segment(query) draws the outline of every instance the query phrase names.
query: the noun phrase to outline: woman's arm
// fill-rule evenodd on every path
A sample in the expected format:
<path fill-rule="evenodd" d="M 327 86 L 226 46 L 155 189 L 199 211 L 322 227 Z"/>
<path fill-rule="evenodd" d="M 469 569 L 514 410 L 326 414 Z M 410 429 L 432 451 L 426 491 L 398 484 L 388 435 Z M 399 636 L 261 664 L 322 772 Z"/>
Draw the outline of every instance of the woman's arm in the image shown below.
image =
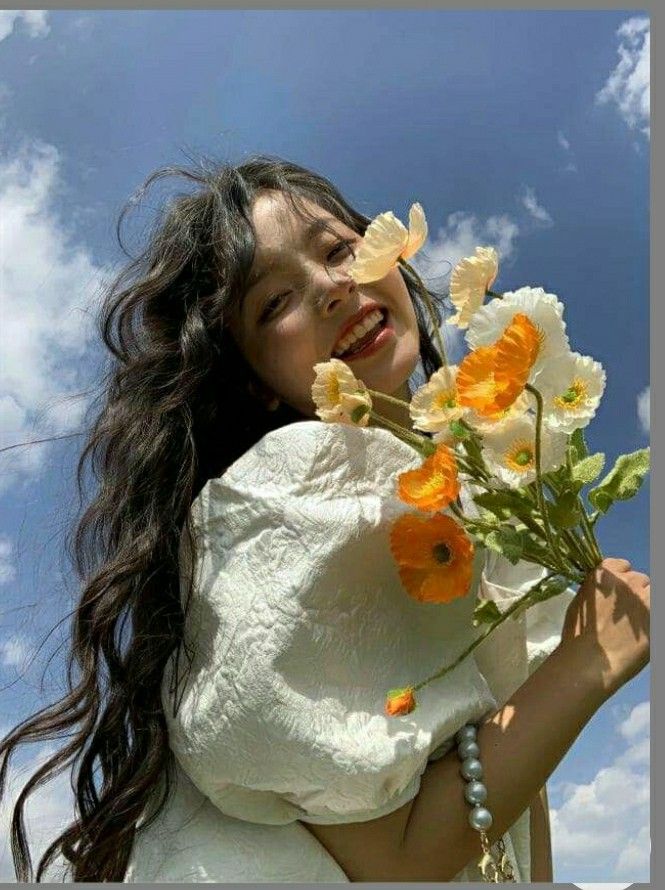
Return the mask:
<path fill-rule="evenodd" d="M 504 834 L 532 802 L 586 724 L 605 700 L 597 687 L 584 679 L 576 660 L 570 660 L 565 651 L 557 649 L 533 673 L 501 708 L 486 718 L 479 727 L 477 735 L 488 793 L 487 805 L 495 819 L 487 835 L 492 843 Z M 454 748 L 441 758 L 428 764 L 422 775 L 419 792 L 414 799 L 390 814 L 368 822 L 325 825 L 302 823 L 324 846 L 352 881 L 450 881 L 469 863 L 478 861 L 482 854 L 478 832 L 467 822 L 470 808 L 463 795 L 464 786 L 457 752 Z"/>
<path fill-rule="evenodd" d="M 648 664 L 650 649 L 650 580 L 645 574 L 631 571 L 628 561 L 608 558 L 586 578 L 566 611 L 559 645 L 501 707 L 482 722 L 476 734 L 493 823 L 487 834 L 491 844 L 501 837 L 528 807 L 590 719 L 604 702 Z M 479 835 L 468 823 L 469 807 L 464 797 L 457 753 L 454 749 L 425 767 L 416 797 L 389 815 L 369 822 L 321 826 L 304 823 L 330 853 L 352 881 L 451 881 L 468 863 L 479 860 Z"/>
<path fill-rule="evenodd" d="M 549 817 L 549 809 L 546 790 L 544 785 L 539 794 L 530 805 L 531 862 L 531 882 L 553 882 L 552 850 Z"/>

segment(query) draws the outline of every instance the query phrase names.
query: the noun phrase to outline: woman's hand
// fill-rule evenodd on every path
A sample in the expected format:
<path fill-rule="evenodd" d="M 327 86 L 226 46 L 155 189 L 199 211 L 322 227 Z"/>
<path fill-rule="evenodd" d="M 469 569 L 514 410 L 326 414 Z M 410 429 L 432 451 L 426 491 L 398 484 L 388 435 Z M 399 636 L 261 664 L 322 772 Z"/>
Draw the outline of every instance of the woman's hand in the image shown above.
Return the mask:
<path fill-rule="evenodd" d="M 632 570 L 628 560 L 617 558 L 607 558 L 585 579 L 566 612 L 558 653 L 577 664 L 582 678 L 606 700 L 645 667 L 650 660 L 650 579 L 648 575 Z"/>

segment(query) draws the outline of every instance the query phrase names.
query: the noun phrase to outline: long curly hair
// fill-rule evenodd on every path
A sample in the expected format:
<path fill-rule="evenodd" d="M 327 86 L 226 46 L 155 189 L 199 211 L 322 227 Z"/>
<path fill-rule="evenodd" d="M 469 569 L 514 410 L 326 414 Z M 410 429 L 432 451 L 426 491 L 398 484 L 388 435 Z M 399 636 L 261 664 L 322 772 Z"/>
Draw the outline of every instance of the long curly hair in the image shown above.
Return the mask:
<path fill-rule="evenodd" d="M 250 215 L 253 200 L 262 189 L 282 190 L 302 213 L 301 199 L 309 199 L 362 235 L 370 220 L 352 208 L 328 179 L 298 165 L 271 156 L 256 156 L 237 166 L 206 160 L 154 171 L 121 211 L 115 232 L 124 251 L 121 230 L 126 215 L 158 180 L 176 176 L 188 185 L 162 208 L 140 254 L 133 256 L 105 292 L 97 320 L 98 333 L 111 354 L 95 406 L 96 414 L 76 467 L 80 516 L 66 536 L 65 547 L 80 583 L 80 598 L 73 614 L 65 696 L 18 724 L 0 743 L 0 799 L 5 789 L 11 755 L 23 743 L 56 741 L 64 743 L 29 779 L 16 799 L 11 821 L 11 846 L 18 881 L 40 882 L 56 859 L 66 861 L 70 880 L 90 882 L 123 881 L 138 824 L 149 825 L 164 806 L 175 776 L 161 695 L 164 668 L 171 657 L 178 668 L 190 658 L 183 643 L 183 626 L 193 583 L 196 548 L 189 515 L 191 504 L 207 480 L 217 476 L 269 431 L 305 418 L 287 404 L 268 412 L 259 398 L 248 398 L 248 386 L 258 382 L 227 330 L 226 321 L 245 293 L 256 246 Z M 67 769 L 71 771 L 75 800 L 74 821 L 47 847 L 34 872 L 25 830 L 24 807 L 33 791 Z M 417 315 L 423 369 L 428 378 L 441 364 L 427 328 L 428 312 L 413 280 L 401 270 Z M 82 482 L 88 460 L 99 485 L 85 509 Z M 183 536 L 194 558 L 184 580 L 178 557 Z M 164 790 L 147 821 L 147 803 L 158 787 Z"/>

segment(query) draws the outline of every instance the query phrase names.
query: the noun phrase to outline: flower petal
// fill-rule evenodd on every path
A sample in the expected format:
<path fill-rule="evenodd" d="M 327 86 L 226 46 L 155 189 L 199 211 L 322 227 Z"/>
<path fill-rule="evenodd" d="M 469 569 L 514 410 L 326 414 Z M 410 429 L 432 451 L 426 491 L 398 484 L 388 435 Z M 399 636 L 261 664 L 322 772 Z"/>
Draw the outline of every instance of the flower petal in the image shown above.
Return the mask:
<path fill-rule="evenodd" d="M 388 211 L 379 215 L 370 222 L 356 254 L 356 258 L 349 268 L 349 273 L 357 283 L 367 283 L 381 279 L 395 266 L 409 238 L 409 233 L 403 224 L 397 219 L 392 211 Z"/>
<path fill-rule="evenodd" d="M 464 529 L 451 517 L 439 512 L 428 518 L 422 518 L 414 514 L 403 514 L 393 524 L 390 535 L 390 547 L 398 566 L 401 581 L 410 596 L 422 602 L 448 602 L 468 594 L 473 574 L 474 546 Z"/>
<path fill-rule="evenodd" d="M 366 427 L 370 416 L 369 411 L 372 407 L 371 397 L 364 383 L 356 378 L 349 366 L 340 359 L 333 358 L 328 361 L 314 365 L 315 378 L 311 389 L 312 399 L 316 407 L 315 413 L 323 422 L 337 422 Z M 354 421 L 353 412 L 360 406 L 368 408 L 358 419 Z"/>
<path fill-rule="evenodd" d="M 423 245 L 427 239 L 428 229 L 424 211 L 420 203 L 416 202 L 411 207 L 409 213 L 409 229 L 407 242 L 401 253 L 401 257 L 406 260 L 413 256 Z"/>
<path fill-rule="evenodd" d="M 447 319 L 447 323 L 456 325 L 461 329 L 467 328 L 470 320 L 474 314 L 483 304 L 487 291 L 493 283 L 498 272 L 498 253 L 493 247 L 475 247 L 475 256 L 463 258 L 455 267 L 451 276 L 450 297 L 457 310 L 456 315 Z"/>
<path fill-rule="evenodd" d="M 441 443 L 435 452 L 423 461 L 422 467 L 399 474 L 398 479 L 398 494 L 401 500 L 426 511 L 434 511 L 444 509 L 459 495 L 460 487 L 455 456 L 452 450 Z"/>

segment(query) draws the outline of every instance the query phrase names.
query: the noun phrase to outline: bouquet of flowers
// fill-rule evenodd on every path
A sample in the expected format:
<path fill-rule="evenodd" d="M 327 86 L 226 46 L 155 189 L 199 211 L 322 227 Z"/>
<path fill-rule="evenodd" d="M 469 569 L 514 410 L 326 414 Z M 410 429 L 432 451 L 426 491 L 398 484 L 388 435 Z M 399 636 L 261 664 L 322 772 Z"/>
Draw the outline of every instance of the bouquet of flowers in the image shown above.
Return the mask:
<path fill-rule="evenodd" d="M 619 456 L 611 470 L 598 482 L 606 461 L 604 453 L 589 454 L 583 431 L 594 416 L 605 388 L 605 373 L 599 362 L 571 350 L 563 316 L 564 304 L 540 287 L 525 287 L 501 294 L 490 290 L 498 274 L 498 255 L 493 247 L 476 247 L 474 256 L 461 259 L 451 274 L 450 296 L 457 313 L 446 322 L 464 330 L 470 351 L 458 365 L 449 365 L 429 292 L 408 260 L 424 245 L 428 226 L 421 204 L 411 205 L 408 230 L 390 211 L 379 215 L 369 224 L 349 273 L 359 284 L 380 280 L 398 263 L 419 288 L 431 317 L 442 365 L 407 403 L 367 387 L 340 358 L 316 365 L 312 394 L 320 420 L 366 426 L 372 417 L 422 454 L 422 466 L 399 475 L 396 482 L 398 497 L 416 509 L 397 518 L 390 532 L 390 547 L 407 594 L 422 602 L 449 602 L 470 592 L 475 547 L 481 546 L 498 552 L 514 564 L 523 559 L 548 569 L 547 574 L 502 614 L 494 602 L 477 598 L 473 624 L 487 626 L 455 662 L 417 684 L 388 691 L 385 710 L 389 716 L 405 714 L 416 708 L 416 691 L 451 670 L 505 619 L 564 591 L 570 583 L 580 583 L 603 559 L 595 532 L 596 521 L 617 501 L 634 497 L 649 469 L 649 448 Z M 384 399 L 407 406 L 413 427 L 407 429 L 374 411 L 374 401 Z M 474 516 L 463 511 L 459 495 L 462 483 L 473 496 Z M 581 497 L 584 487 L 594 485 L 586 493 L 591 513 Z"/>

